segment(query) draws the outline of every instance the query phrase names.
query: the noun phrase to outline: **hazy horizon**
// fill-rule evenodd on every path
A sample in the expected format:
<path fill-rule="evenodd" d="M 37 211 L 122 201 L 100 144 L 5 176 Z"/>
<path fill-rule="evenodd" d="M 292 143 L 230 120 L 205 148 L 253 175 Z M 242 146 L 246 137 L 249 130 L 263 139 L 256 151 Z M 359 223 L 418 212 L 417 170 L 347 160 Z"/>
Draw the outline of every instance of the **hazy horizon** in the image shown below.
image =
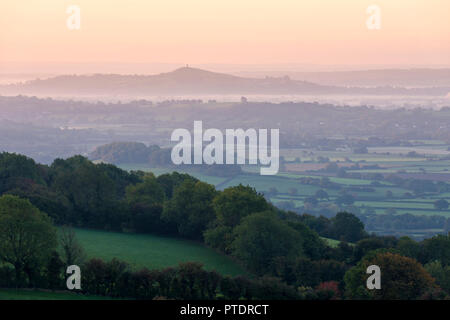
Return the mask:
<path fill-rule="evenodd" d="M 19 1 L 0 3 L 0 73 L 150 73 L 167 72 L 186 64 L 217 72 L 236 72 L 257 70 L 278 71 L 323 71 L 450 66 L 450 42 L 442 39 L 450 39 L 450 22 L 447 18 L 450 7 L 450 2 L 441 0 L 427 1 L 423 0 L 373 1 L 349 0 L 341 1 L 325 0 L 309 3 L 285 0 L 276 2 L 268 1 L 238 1 L 216 2 L 195 0 L 188 3 L 180 0 L 147 2 L 135 1 L 122 2 L 101 0 L 95 1 L 80 0 L 75 3 L 65 0 Z M 367 8 L 374 4 L 380 6 L 381 22 L 380 29 L 370 31 L 366 25 L 368 17 Z M 66 13 L 67 7 L 75 4 L 80 7 L 80 30 L 69 30 L 66 23 L 70 13 Z"/>

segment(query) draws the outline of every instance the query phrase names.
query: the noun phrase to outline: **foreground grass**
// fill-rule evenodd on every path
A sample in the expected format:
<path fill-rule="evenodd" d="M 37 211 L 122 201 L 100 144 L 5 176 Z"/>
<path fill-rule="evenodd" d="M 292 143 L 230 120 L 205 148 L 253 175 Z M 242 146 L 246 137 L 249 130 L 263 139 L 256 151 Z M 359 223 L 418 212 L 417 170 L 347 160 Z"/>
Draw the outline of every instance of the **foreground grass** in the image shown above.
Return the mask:
<path fill-rule="evenodd" d="M 89 258 L 101 258 L 108 261 L 114 258 L 130 263 L 135 268 L 163 269 L 163 268 L 175 266 L 182 262 L 201 262 L 206 270 L 215 270 L 221 274 L 234 276 L 247 274 L 245 270 L 230 258 L 202 245 L 196 242 L 180 239 L 144 234 L 134 234 L 100 231 L 81 229 L 75 229 L 76 234 L 79 241 L 85 250 Z"/>
<path fill-rule="evenodd" d="M 107 300 L 110 298 L 98 296 L 85 295 L 69 292 L 55 292 L 38 290 L 22 289 L 0 289 L 0 300 Z"/>

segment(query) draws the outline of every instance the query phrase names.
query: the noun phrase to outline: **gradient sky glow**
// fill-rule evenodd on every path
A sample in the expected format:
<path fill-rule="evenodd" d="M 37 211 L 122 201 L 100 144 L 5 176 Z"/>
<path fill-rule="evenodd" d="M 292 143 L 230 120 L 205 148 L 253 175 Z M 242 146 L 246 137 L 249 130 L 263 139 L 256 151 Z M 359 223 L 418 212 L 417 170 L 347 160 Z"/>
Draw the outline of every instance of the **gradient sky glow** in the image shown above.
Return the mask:
<path fill-rule="evenodd" d="M 76 63 L 151 62 L 174 63 L 275 64 L 297 63 L 308 64 L 393 64 L 450 65 L 450 0 L 444 0 L 275 0 L 70 0 L 8 0 L 0 2 L 0 67 L 25 64 L 32 65 L 47 65 L 69 62 Z M 366 8 L 374 3 L 381 7 L 382 21 L 381 30 L 368 30 L 365 23 L 367 18 Z M 66 8 L 74 3 L 81 8 L 81 29 L 73 32 L 66 27 Z"/>

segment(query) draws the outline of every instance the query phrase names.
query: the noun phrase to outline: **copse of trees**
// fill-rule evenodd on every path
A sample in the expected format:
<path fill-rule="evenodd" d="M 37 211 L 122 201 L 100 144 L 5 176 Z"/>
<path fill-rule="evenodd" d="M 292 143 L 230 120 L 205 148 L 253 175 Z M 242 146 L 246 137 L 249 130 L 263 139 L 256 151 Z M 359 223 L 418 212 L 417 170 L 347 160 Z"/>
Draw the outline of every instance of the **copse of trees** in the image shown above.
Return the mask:
<path fill-rule="evenodd" d="M 436 284 L 440 286 L 446 293 L 450 292 L 450 266 L 445 266 L 438 260 L 426 264 L 424 267 L 432 277 L 436 280 Z"/>
<path fill-rule="evenodd" d="M 240 185 L 239 186 L 227 188 L 215 198 L 213 203 L 217 218 L 218 224 L 222 226 L 234 227 L 240 223 L 241 219 L 255 212 L 262 212 L 270 209 L 270 206 L 262 194 L 257 193 L 253 188 Z"/>
<path fill-rule="evenodd" d="M 126 187 L 126 199 L 128 206 L 130 221 L 129 228 L 136 231 L 145 233 L 149 232 L 153 232 L 157 233 L 161 232 L 170 233 L 170 227 L 163 221 L 161 219 L 165 197 L 165 192 L 163 188 L 152 174 L 150 174 L 143 177 L 143 181 Z"/>
<path fill-rule="evenodd" d="M 419 299 L 429 291 L 436 288 L 435 281 L 419 262 L 411 258 L 387 251 L 379 250 L 375 250 L 366 255 L 357 265 L 349 270 L 345 275 L 346 294 L 351 298 L 358 299 L 374 299 L 391 300 L 402 299 L 406 300 L 415 299 Z M 365 287 L 365 271 L 369 265 L 378 265 L 383 272 L 382 285 L 380 290 L 370 290 Z"/>
<path fill-rule="evenodd" d="M 27 200 L 10 195 L 5 195 L 0 198 L 0 262 L 11 264 L 14 267 L 16 283 L 20 286 L 26 284 L 35 284 L 36 272 L 40 271 L 35 267 L 46 263 L 57 245 L 56 232 L 49 217 L 40 211 Z"/>
<path fill-rule="evenodd" d="M 255 213 L 243 218 L 241 222 L 234 230 L 234 239 L 232 245 L 233 250 L 232 254 L 245 264 L 249 270 L 256 274 L 262 275 L 269 274 L 272 267 L 276 260 L 281 257 L 288 260 L 303 256 L 302 241 L 302 236 L 300 233 L 278 218 L 274 212 L 268 211 L 259 213 Z"/>
<path fill-rule="evenodd" d="M 421 244 L 421 249 L 418 260 L 425 264 L 434 261 L 438 260 L 445 266 L 450 266 L 450 232 L 446 235 L 438 235 L 428 239 L 423 240 Z"/>
<path fill-rule="evenodd" d="M 440 199 L 438 200 L 437 200 L 433 203 L 435 208 L 439 210 L 447 210 L 449 207 L 449 202 L 444 199 Z"/>
<path fill-rule="evenodd" d="M 176 225 L 178 234 L 181 236 L 192 239 L 203 240 L 203 233 L 215 218 L 213 207 L 213 201 L 217 193 L 214 186 L 199 181 L 195 182 L 191 180 L 186 180 L 176 188 L 171 199 L 167 200 L 165 204 L 162 216 L 163 220 Z"/>
<path fill-rule="evenodd" d="M 303 223 L 313 230 L 314 230 L 321 236 L 348 242 L 355 242 L 364 238 L 369 237 L 364 227 L 364 224 L 353 214 L 346 212 L 338 212 L 333 218 L 329 219 L 322 216 L 316 217 L 306 214 L 300 215 L 296 215 L 298 221 Z"/>
<path fill-rule="evenodd" d="M 47 167 L 36 164 L 33 159 L 31 159 L 25 156 L 12 153 L 2 152 L 4 153 L 0 153 L 0 193 L 3 193 L 8 190 L 12 189 L 17 186 L 21 186 L 23 184 L 31 182 L 42 184 L 44 184 L 44 180 L 47 175 L 46 172 Z"/>

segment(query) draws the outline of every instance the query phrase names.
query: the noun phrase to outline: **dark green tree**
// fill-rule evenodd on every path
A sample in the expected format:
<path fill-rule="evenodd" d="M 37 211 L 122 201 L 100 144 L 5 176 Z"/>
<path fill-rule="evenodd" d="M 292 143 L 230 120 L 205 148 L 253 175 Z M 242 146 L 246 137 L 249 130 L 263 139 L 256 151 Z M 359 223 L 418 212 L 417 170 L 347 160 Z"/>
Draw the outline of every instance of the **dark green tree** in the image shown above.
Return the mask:
<path fill-rule="evenodd" d="M 22 285 L 24 280 L 23 273 L 27 275 L 28 280 L 32 280 L 33 276 L 32 271 L 36 271 L 36 267 L 44 265 L 49 258 L 51 253 L 56 249 L 57 243 L 56 229 L 54 228 L 50 219 L 46 214 L 40 211 L 27 200 L 10 195 L 5 195 L 0 198 L 0 261 L 4 263 L 8 263 L 14 266 L 18 285 Z"/>
<path fill-rule="evenodd" d="M 268 211 L 260 213 L 255 213 L 244 218 L 239 226 L 236 227 L 234 231 L 235 238 L 232 244 L 233 250 L 233 255 L 245 263 L 250 270 L 260 275 L 266 274 L 270 268 L 275 258 L 280 257 L 285 257 L 292 259 L 303 255 L 302 248 L 303 241 L 301 235 L 294 229 L 278 218 L 275 213 Z"/>
<path fill-rule="evenodd" d="M 213 200 L 216 195 L 216 190 L 213 186 L 203 182 L 195 182 L 187 180 L 174 190 L 173 197 L 166 202 L 162 217 L 164 220 L 175 224 L 180 235 L 186 237 L 199 240 L 203 239 L 203 233 L 207 228 L 215 219 L 215 215 L 213 207 Z"/>
<path fill-rule="evenodd" d="M 331 219 L 331 229 L 330 233 L 333 238 L 350 242 L 355 242 L 367 236 L 367 234 L 364 229 L 364 224 L 354 215 L 350 213 L 346 212 L 339 212 L 335 217 Z"/>
<path fill-rule="evenodd" d="M 161 218 L 165 196 L 164 189 L 159 184 L 153 174 L 149 174 L 144 177 L 142 182 L 134 185 L 129 185 L 126 189 L 126 199 L 129 209 L 132 229 L 138 232 L 146 232 L 167 233 L 169 228 L 165 222 Z"/>
<path fill-rule="evenodd" d="M 447 210 L 449 208 L 449 204 L 447 200 L 443 199 L 438 199 L 440 200 L 437 200 L 433 203 L 434 207 L 438 210 Z"/>
<path fill-rule="evenodd" d="M 261 212 L 269 209 L 269 205 L 262 194 L 257 193 L 256 190 L 248 186 L 238 185 L 240 186 L 231 187 L 226 189 L 215 198 L 213 203 L 219 225 L 233 227 L 239 224 L 242 218 L 256 212 Z"/>

